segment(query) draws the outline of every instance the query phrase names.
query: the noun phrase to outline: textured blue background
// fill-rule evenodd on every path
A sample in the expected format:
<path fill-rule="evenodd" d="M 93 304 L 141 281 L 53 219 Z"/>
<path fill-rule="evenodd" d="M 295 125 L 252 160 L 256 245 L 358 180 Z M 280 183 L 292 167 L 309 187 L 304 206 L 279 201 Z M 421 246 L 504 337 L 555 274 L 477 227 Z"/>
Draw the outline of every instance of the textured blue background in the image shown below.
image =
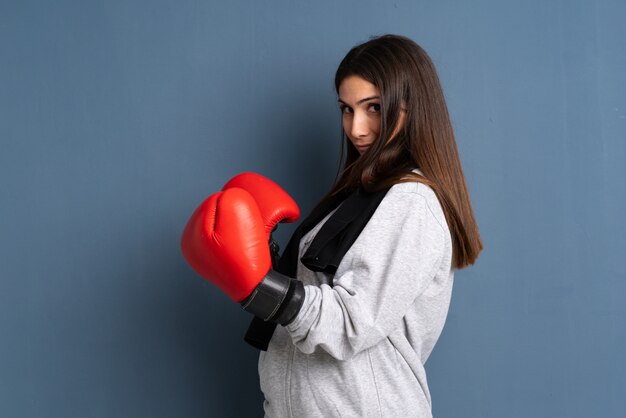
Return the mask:
<path fill-rule="evenodd" d="M 188 216 L 199 202 L 239 171 L 258 171 L 281 183 L 307 212 L 329 186 L 335 174 L 339 152 L 340 122 L 332 80 L 337 64 L 350 47 L 376 34 L 397 33 L 412 37 L 432 55 L 442 79 L 485 248 L 475 267 L 458 272 L 449 318 L 441 339 L 427 364 L 436 417 L 621 417 L 626 415 L 626 220 L 626 4 L 622 1 L 323 1 L 0 1 L 0 415 L 8 417 L 236 417 L 261 415 L 255 350 L 241 342 L 250 317 L 190 270 L 179 253 L 179 237 Z M 292 231 L 292 225 L 279 231 L 283 245 Z"/>

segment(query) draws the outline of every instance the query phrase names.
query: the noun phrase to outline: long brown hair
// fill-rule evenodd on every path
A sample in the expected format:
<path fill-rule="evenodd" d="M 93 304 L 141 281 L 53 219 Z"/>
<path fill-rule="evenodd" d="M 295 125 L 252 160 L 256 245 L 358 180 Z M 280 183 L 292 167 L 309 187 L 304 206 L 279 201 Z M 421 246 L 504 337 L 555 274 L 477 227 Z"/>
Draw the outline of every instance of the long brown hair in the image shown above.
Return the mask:
<path fill-rule="evenodd" d="M 451 234 L 453 245 L 453 267 L 462 268 L 474 263 L 483 247 L 471 204 L 444 96 L 435 67 L 426 52 L 412 40 L 403 36 L 388 34 L 373 38 L 351 49 L 340 63 L 335 76 L 335 87 L 338 95 L 340 83 L 347 77 L 354 75 L 359 76 L 376 86 L 380 92 L 381 102 L 381 123 L 379 136 L 363 155 L 352 145 L 342 128 L 342 155 L 343 165 L 332 188 L 317 205 L 320 206 L 337 193 L 349 191 L 360 187 L 367 191 L 376 191 L 400 182 L 415 181 L 429 185 L 436 194 L 442 206 Z M 406 112 L 405 122 L 395 137 L 389 141 L 399 121 L 401 108 Z M 411 171 L 418 167 L 423 176 Z"/>

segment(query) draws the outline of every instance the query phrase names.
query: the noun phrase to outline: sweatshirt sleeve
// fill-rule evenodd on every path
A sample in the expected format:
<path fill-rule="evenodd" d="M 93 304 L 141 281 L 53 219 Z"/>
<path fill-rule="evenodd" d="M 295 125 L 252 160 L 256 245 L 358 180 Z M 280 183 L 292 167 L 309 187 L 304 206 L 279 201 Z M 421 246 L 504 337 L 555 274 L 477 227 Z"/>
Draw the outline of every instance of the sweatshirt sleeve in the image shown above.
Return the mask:
<path fill-rule="evenodd" d="M 374 346 L 389 335 L 397 327 L 415 300 L 431 283 L 443 257 L 446 231 L 433 213 L 426 198 L 414 188 L 391 188 L 372 217 L 342 261 L 334 277 L 333 285 L 305 286 L 305 298 L 303 306 L 293 322 L 286 327 L 296 347 L 305 354 L 323 350 L 338 359 L 346 359 L 365 349 Z"/>

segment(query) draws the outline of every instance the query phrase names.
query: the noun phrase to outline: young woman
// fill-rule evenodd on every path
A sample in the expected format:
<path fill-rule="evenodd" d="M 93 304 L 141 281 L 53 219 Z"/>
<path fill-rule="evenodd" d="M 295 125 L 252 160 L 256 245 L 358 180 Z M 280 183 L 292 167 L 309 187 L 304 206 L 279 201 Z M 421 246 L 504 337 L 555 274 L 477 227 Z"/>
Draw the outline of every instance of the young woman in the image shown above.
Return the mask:
<path fill-rule="evenodd" d="M 441 86 L 433 64 L 424 50 L 407 37 L 384 34 L 352 48 L 339 65 L 335 80 L 344 133 L 345 160 L 335 185 L 297 229 L 274 270 L 267 260 L 267 236 L 278 221 L 297 219 L 297 208 L 284 191 L 266 179 L 247 175 L 231 180 L 210 205 L 211 222 L 231 233 L 235 224 L 234 250 L 222 239 L 208 247 L 194 231 L 207 223 L 190 220 L 183 241 L 183 253 L 198 272 L 213 281 L 255 316 L 246 339 L 261 349 L 259 361 L 260 384 L 265 397 L 264 411 L 270 417 L 431 417 L 431 401 L 424 366 L 441 332 L 447 315 L 455 270 L 473 264 L 482 248 Z M 260 249 L 251 256 L 248 249 L 255 244 Z M 207 252 L 214 256 L 213 262 L 206 262 Z M 236 257 L 242 259 L 241 263 L 226 261 Z"/>

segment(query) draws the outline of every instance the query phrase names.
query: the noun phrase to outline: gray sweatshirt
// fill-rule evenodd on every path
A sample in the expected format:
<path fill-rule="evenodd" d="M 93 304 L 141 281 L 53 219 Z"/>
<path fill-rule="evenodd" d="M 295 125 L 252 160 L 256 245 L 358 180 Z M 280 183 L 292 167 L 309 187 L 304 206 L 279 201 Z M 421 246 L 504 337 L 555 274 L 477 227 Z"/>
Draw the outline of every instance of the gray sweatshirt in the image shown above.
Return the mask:
<path fill-rule="evenodd" d="M 421 183 L 411 182 L 393 185 L 353 245 L 346 253 L 334 276 L 309 270 L 299 262 L 296 277 L 305 283 L 305 298 L 303 306 L 294 321 L 286 327 L 277 326 L 267 350 L 260 353 L 259 364 L 260 385 L 265 398 L 264 409 L 266 417 L 431 417 L 431 401 L 424 366 L 444 326 L 451 297 L 454 271 L 451 267 L 452 250 L 450 233 L 439 201 L 431 188 Z M 299 259 L 315 236 L 330 214 L 300 240 Z"/>

